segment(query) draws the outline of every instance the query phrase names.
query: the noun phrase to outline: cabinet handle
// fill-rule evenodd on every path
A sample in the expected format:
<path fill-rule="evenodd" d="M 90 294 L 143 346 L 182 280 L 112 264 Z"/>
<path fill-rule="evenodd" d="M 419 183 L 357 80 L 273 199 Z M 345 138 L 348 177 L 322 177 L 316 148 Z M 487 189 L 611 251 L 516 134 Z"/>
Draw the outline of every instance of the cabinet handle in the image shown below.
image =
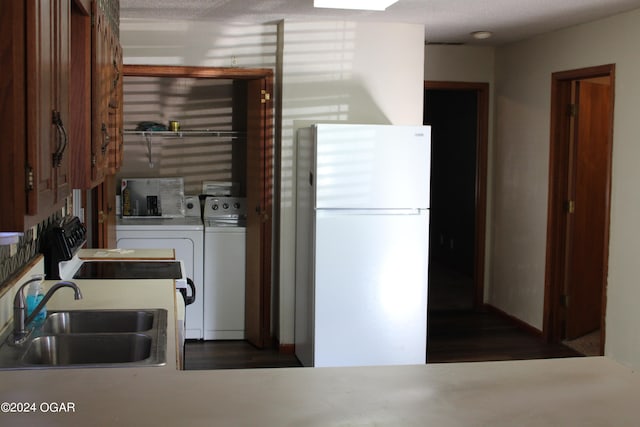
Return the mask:
<path fill-rule="evenodd" d="M 56 126 L 57 131 L 58 135 L 58 146 L 56 150 L 52 155 L 53 161 L 53 167 L 56 168 L 61 166 L 61 164 L 64 152 L 68 144 L 68 135 L 61 118 L 60 112 L 53 110 L 52 115 L 52 124 Z"/>
<path fill-rule="evenodd" d="M 101 130 L 102 132 L 103 142 L 101 146 L 101 150 L 103 155 L 107 152 L 107 148 L 111 140 L 110 135 L 109 137 L 107 127 L 105 123 L 102 123 Z"/>

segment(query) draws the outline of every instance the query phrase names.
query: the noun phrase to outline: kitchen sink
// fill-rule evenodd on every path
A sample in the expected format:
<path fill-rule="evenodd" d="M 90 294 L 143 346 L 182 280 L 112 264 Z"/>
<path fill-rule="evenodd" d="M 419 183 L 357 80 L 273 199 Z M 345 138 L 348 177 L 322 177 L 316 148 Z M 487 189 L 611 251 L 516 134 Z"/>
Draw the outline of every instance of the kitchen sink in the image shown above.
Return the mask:
<path fill-rule="evenodd" d="M 42 336 L 34 339 L 24 355 L 23 362 L 28 365 L 47 365 L 58 366 L 127 363 L 143 361 L 151 356 L 151 337 L 141 334 L 123 333 L 121 334 L 77 334 Z"/>
<path fill-rule="evenodd" d="M 116 332 L 137 332 L 150 330 L 153 326 L 154 312 L 147 310 L 73 310 L 75 311 L 55 312 L 50 314 L 47 318 L 43 326 L 43 334 L 97 333 Z"/>
<path fill-rule="evenodd" d="M 85 368 L 114 367 L 159 366 L 166 364 L 167 336 L 167 311 L 163 309 L 142 309 L 140 310 L 75 310 L 51 312 L 42 324 L 36 326 L 24 343 L 15 345 L 9 343 L 8 337 L 9 331 L 0 338 L 0 369 Z"/>

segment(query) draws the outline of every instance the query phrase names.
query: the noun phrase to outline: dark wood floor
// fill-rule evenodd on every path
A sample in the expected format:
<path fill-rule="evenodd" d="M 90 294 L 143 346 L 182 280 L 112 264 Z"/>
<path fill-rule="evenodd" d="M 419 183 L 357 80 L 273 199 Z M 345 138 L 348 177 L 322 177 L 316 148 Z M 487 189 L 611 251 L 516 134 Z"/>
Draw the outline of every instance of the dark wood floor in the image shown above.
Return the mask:
<path fill-rule="evenodd" d="M 258 349 L 244 341 L 196 341 L 188 340 L 185 345 L 185 370 L 233 369 L 268 368 L 297 367 L 301 366 L 295 355 L 279 353 L 276 348 Z"/>
<path fill-rule="evenodd" d="M 454 310 L 450 311 L 438 311 L 430 313 L 428 322 L 429 328 L 427 350 L 427 363 L 488 361 L 572 357 L 582 356 L 581 354 L 561 344 L 551 344 L 546 342 L 540 337 L 522 329 L 510 320 L 492 311 Z"/>
<path fill-rule="evenodd" d="M 539 337 L 521 329 L 510 321 L 493 312 L 478 312 L 470 310 L 435 311 L 429 315 L 429 330 L 427 363 L 434 363 L 552 358 L 581 356 L 580 354 L 561 344 L 548 344 Z M 185 348 L 185 369 L 194 370 L 209 369 L 266 368 L 295 367 L 301 366 L 295 355 L 279 353 L 275 348 L 260 350 L 243 341 L 187 341 Z"/>

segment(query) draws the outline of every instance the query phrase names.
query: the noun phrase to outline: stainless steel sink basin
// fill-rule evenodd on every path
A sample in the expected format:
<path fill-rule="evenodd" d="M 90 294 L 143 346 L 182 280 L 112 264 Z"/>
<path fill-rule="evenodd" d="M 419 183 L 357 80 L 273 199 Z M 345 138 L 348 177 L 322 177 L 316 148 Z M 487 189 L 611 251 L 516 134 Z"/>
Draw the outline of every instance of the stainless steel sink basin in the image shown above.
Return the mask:
<path fill-rule="evenodd" d="M 137 332 L 150 330 L 153 326 L 154 315 L 154 311 L 142 310 L 74 310 L 76 311 L 54 312 L 48 316 L 43 326 L 43 334 L 97 333 L 110 332 Z"/>
<path fill-rule="evenodd" d="M 0 369 L 85 368 L 106 367 L 160 366 L 166 364 L 167 338 L 167 311 L 163 309 L 144 309 L 140 310 L 77 310 L 50 312 L 44 323 L 36 327 L 24 343 L 15 345 L 6 340 L 8 331 L 0 338 Z"/>
<path fill-rule="evenodd" d="M 137 362 L 147 359 L 151 356 L 151 348 L 152 338 L 143 334 L 123 333 L 121 334 L 78 334 L 43 336 L 34 339 L 24 355 L 23 362 L 29 365 L 49 365 L 58 366 L 104 364 L 126 363 Z"/>

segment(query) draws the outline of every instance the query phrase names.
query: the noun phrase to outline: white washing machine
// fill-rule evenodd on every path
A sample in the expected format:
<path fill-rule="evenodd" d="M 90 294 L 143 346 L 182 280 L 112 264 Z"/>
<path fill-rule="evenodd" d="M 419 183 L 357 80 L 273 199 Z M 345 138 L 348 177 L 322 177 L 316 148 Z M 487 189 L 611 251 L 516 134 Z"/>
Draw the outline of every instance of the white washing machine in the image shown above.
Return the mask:
<path fill-rule="evenodd" d="M 203 212 L 204 232 L 204 340 L 240 340 L 245 338 L 245 279 L 246 199 L 235 197 L 214 197 L 210 196 L 205 199 Z"/>
<path fill-rule="evenodd" d="M 133 249 L 146 249 L 173 248 L 175 252 L 175 258 L 182 261 L 184 265 L 186 276 L 194 281 L 195 289 L 195 301 L 186 307 L 186 317 L 185 322 L 187 339 L 200 339 L 204 338 L 203 317 L 203 273 L 204 229 L 202 220 L 199 215 L 192 217 L 162 218 L 118 218 L 116 226 L 116 244 L 118 248 Z"/>

